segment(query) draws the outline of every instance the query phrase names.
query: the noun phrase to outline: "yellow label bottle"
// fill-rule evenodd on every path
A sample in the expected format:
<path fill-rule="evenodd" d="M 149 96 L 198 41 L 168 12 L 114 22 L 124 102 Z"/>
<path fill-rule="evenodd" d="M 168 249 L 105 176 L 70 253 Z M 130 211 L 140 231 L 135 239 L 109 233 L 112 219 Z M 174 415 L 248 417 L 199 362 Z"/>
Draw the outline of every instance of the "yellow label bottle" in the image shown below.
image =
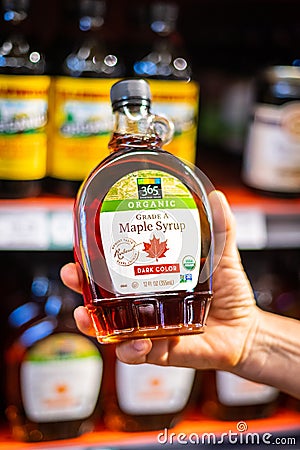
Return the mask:
<path fill-rule="evenodd" d="M 43 56 L 37 51 L 32 49 L 20 29 L 23 21 L 27 14 L 28 3 L 17 0 L 13 2 L 5 2 L 4 19 L 9 22 L 12 29 L 0 48 L 0 193 L 0 197 L 26 197 L 39 194 L 42 189 L 42 181 L 46 174 L 47 142 L 46 132 L 48 113 L 48 91 L 50 80 L 45 74 L 45 62 Z"/>
<path fill-rule="evenodd" d="M 166 150 L 183 159 L 191 163 L 195 163 L 196 157 L 197 133 L 199 93 L 199 86 L 195 81 L 161 80 L 156 80 L 148 79 L 153 94 L 152 107 L 153 112 L 161 116 L 165 116 L 173 122 L 174 126 L 174 135 L 172 141 L 165 146 Z"/>
<path fill-rule="evenodd" d="M 113 124 L 113 119 L 109 95 L 110 89 L 116 79 L 98 79 L 63 77 L 52 78 L 50 112 L 52 118 L 49 136 L 49 143 L 50 151 L 48 157 L 48 175 L 62 184 L 70 184 L 70 190 L 73 181 L 76 188 L 93 168 L 97 165 L 98 161 L 108 155 L 108 144 Z M 65 192 L 67 196 L 67 187 Z"/>
<path fill-rule="evenodd" d="M 106 3 L 102 0 L 92 0 L 88 1 L 80 0 L 79 5 L 79 30 L 82 34 L 79 46 L 69 53 L 63 63 L 60 76 L 53 77 L 51 88 L 51 102 L 48 165 L 49 189 L 58 194 L 66 196 L 74 196 L 82 182 L 88 174 L 97 164 L 99 160 L 108 155 L 107 147 L 112 127 L 112 115 L 109 96 L 110 88 L 118 78 L 122 76 L 124 71 L 123 66 L 118 57 L 108 50 L 105 40 L 101 35 L 104 22 Z"/>
<path fill-rule="evenodd" d="M 152 104 L 153 113 L 166 117 L 174 123 L 175 132 L 171 143 L 167 144 L 166 149 L 178 157 L 191 163 L 195 163 L 196 159 L 197 134 L 198 126 L 199 85 L 192 77 L 192 70 L 185 51 L 181 36 L 177 29 L 178 6 L 172 3 L 156 2 L 150 5 L 150 27 L 153 33 L 153 42 L 149 53 L 134 63 L 133 69 L 135 76 L 147 78 L 150 84 L 153 97 Z"/>

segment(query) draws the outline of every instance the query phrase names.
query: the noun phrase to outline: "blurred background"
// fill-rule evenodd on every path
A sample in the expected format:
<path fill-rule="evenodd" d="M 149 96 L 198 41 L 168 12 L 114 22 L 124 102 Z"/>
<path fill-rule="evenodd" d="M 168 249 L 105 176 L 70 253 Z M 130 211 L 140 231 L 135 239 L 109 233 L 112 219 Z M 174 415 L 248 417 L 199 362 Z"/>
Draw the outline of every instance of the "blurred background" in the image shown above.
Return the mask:
<path fill-rule="evenodd" d="M 91 168 L 108 154 L 107 144 L 112 126 L 109 105 L 109 87 L 118 78 L 128 76 L 146 77 L 153 85 L 153 108 L 174 120 L 176 127 L 174 139 L 168 150 L 200 167 L 216 187 L 225 192 L 236 216 L 239 248 L 259 306 L 264 309 L 299 319 L 300 315 L 300 72 L 300 33 L 299 0 L 176 0 L 172 1 L 124 0 L 2 0 L 0 25 L 0 309 L 2 318 L 0 352 L 0 413 L 6 439 L 34 441 L 68 438 L 95 430 L 142 431 L 146 429 L 160 429 L 190 417 L 200 426 L 203 418 L 219 421 L 229 420 L 288 417 L 291 434 L 299 435 L 299 403 L 281 393 L 264 389 L 215 373 L 197 373 L 191 381 L 190 401 L 181 410 L 161 413 L 159 405 L 148 413 L 121 412 L 115 385 L 111 383 L 115 369 L 114 351 L 105 351 L 92 339 L 93 371 L 100 374 L 99 357 L 104 363 L 104 373 L 88 394 L 92 399 L 83 416 L 68 409 L 65 416 L 57 410 L 45 417 L 39 416 L 40 405 L 29 406 L 24 403 L 25 390 L 36 396 L 33 384 L 22 382 L 21 367 L 24 361 L 45 360 L 43 346 L 34 351 L 35 345 L 55 333 L 76 333 L 72 317 L 72 307 L 83 302 L 81 297 L 64 290 L 59 279 L 59 267 L 72 259 L 72 206 L 78 187 Z M 100 129 L 89 133 L 91 117 L 100 111 L 103 115 Z M 59 379 L 59 368 L 46 366 L 40 376 Z M 32 110 L 37 107 L 37 117 L 43 117 L 39 125 L 24 125 Z M 150 397 L 155 383 L 163 383 L 163 375 L 155 373 L 149 382 Z M 54 355 L 52 362 L 62 357 L 56 341 L 50 346 Z M 87 343 L 67 356 L 86 355 Z M 60 132 L 66 123 L 73 132 L 68 135 Z M 89 101 L 90 115 L 79 107 Z M 108 396 L 115 400 L 106 408 Z M 34 98 L 41 103 L 27 103 Z M 50 389 L 45 381 L 42 390 Z"/>

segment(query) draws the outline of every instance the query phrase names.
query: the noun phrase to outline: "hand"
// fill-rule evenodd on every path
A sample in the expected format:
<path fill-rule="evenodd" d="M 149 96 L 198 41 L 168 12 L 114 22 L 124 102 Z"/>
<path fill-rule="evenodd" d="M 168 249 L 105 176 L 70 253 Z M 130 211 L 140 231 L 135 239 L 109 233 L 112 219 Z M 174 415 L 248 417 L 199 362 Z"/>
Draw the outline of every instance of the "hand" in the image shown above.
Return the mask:
<path fill-rule="evenodd" d="M 220 192 L 214 190 L 209 197 L 213 213 L 213 219 L 216 239 L 226 231 L 226 240 L 222 255 L 213 275 L 213 287 L 214 295 L 204 334 L 150 340 L 146 339 L 128 341 L 117 345 L 117 355 L 120 360 L 129 363 L 137 363 L 148 362 L 162 365 L 167 364 L 181 366 L 195 367 L 199 369 L 216 368 L 230 370 L 243 360 L 247 342 L 251 340 L 257 324 L 258 309 L 255 304 L 252 290 L 241 263 L 235 241 L 235 223 L 232 213 L 224 195 Z M 72 262 L 62 268 L 61 275 L 63 282 L 75 291 L 80 292 L 82 284 L 81 269 Z M 74 311 L 74 315 L 78 328 L 84 333 L 95 336 L 91 320 L 85 307 L 81 306 Z M 224 214 L 225 216 L 226 230 L 224 230 Z"/>
<path fill-rule="evenodd" d="M 207 326 L 203 334 L 156 339 L 144 339 L 127 341 L 117 345 L 116 350 L 118 358 L 123 362 L 135 364 L 147 362 L 162 365 L 170 365 L 203 369 L 216 369 L 228 371 L 260 383 L 270 384 L 287 393 L 300 399 L 300 379 L 299 375 L 300 361 L 300 321 L 262 311 L 256 304 L 251 286 L 241 263 L 235 240 L 235 221 L 224 194 L 214 190 L 209 197 L 213 215 L 214 231 L 217 244 L 216 259 L 216 266 L 213 276 L 213 288 L 214 296 L 207 321 Z M 61 269 L 61 277 L 66 285 L 77 292 L 82 292 L 82 269 L 71 262 Z M 84 333 L 96 336 L 86 308 L 82 306 L 73 311 L 79 329 Z M 224 233 L 226 238 L 224 247 L 219 244 Z"/>

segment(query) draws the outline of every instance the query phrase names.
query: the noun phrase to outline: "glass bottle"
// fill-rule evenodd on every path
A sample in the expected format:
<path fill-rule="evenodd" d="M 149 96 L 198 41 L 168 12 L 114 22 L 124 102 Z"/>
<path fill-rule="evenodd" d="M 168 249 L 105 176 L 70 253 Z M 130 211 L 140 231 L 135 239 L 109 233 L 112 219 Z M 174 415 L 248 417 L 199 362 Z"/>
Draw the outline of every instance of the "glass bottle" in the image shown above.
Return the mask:
<path fill-rule="evenodd" d="M 4 18 L 5 22 L 9 24 L 10 32 L 0 47 L 0 157 L 1 161 L 0 168 L 0 197 L 9 198 L 27 197 L 39 195 L 42 190 L 42 181 L 46 175 L 47 145 L 46 125 L 47 125 L 49 77 L 45 75 L 45 60 L 43 55 L 29 44 L 23 31 L 22 26 L 28 14 L 29 0 L 3 0 Z"/>
<path fill-rule="evenodd" d="M 201 408 L 204 414 L 220 420 L 235 421 L 256 419 L 270 416 L 276 412 L 279 404 L 278 400 L 280 392 L 276 388 L 248 380 L 231 373 L 222 371 L 208 371 L 205 375 L 203 384 L 205 392 Z"/>
<path fill-rule="evenodd" d="M 131 432 L 156 430 L 173 427 L 187 416 L 192 407 L 196 392 L 200 384 L 195 369 L 189 368 L 160 366 L 149 364 L 126 364 L 116 359 L 114 345 L 106 345 L 104 349 L 105 370 L 103 380 L 103 418 L 105 426 L 111 430 Z"/>
<path fill-rule="evenodd" d="M 7 400 L 6 415 L 10 425 L 13 438 L 20 441 L 42 441 L 71 438 L 92 430 L 95 424 L 97 405 L 102 376 L 102 357 L 95 342 L 78 331 L 73 316 L 73 311 L 80 301 L 80 296 L 65 288 L 59 280 L 57 274 L 54 278 L 46 272 L 35 274 L 32 282 L 30 301 L 24 303 L 12 311 L 9 318 L 12 334 L 5 353 L 6 371 L 6 386 Z"/>
<path fill-rule="evenodd" d="M 299 128 L 300 106 L 300 67 L 296 65 L 286 66 L 275 66 L 267 67 L 258 74 L 255 81 L 255 96 L 253 108 L 254 110 L 253 119 L 249 125 L 248 134 L 243 161 L 242 178 L 246 185 L 262 194 L 285 197 L 298 197 L 300 193 L 300 181 L 299 177 L 300 161 L 299 155 L 300 149 Z"/>
<path fill-rule="evenodd" d="M 108 155 L 107 145 L 113 124 L 109 96 L 109 89 L 116 79 L 124 75 L 124 66 L 118 57 L 109 50 L 103 35 L 106 7 L 105 1 L 99 0 L 80 0 L 78 4 L 79 8 L 79 25 L 80 41 L 75 50 L 68 54 L 64 60 L 61 74 L 53 77 L 51 91 L 51 115 L 49 139 L 48 178 L 48 189 L 57 194 L 70 197 L 75 196 L 82 181 L 97 164 L 99 160 L 99 151 L 103 158 Z"/>
<path fill-rule="evenodd" d="M 154 116 L 150 111 L 151 94 L 148 83 L 142 79 L 125 79 L 114 84 L 110 92 L 115 121 L 115 126 L 109 145 L 111 154 L 94 169 L 80 188 L 74 207 L 75 236 L 74 251 L 75 258 L 83 273 L 83 292 L 86 306 L 93 320 L 99 342 L 115 342 L 130 338 L 168 336 L 203 332 L 212 293 L 211 277 L 212 271 L 212 225 L 209 205 L 203 184 L 192 168 L 170 153 L 161 148 L 163 141 L 170 138 L 169 122 L 165 118 Z"/>
<path fill-rule="evenodd" d="M 199 85 L 192 77 L 192 69 L 184 47 L 183 38 L 177 27 L 179 8 L 178 3 L 157 1 L 150 4 L 150 26 L 152 33 L 152 44 L 149 53 L 134 63 L 133 68 L 135 76 L 142 77 L 148 79 L 153 96 L 152 107 L 154 113 L 165 116 L 173 122 L 175 127 L 174 138 L 166 147 L 168 151 L 185 160 L 195 164 L 196 157 L 199 99 Z"/>

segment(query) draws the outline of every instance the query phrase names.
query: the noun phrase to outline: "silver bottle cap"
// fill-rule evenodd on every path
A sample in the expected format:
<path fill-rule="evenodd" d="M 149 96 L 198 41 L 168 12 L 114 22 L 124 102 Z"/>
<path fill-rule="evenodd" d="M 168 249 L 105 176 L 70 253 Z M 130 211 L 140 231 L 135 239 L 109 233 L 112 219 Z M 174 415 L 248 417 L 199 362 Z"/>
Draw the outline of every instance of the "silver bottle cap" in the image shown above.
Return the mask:
<path fill-rule="evenodd" d="M 111 88 L 110 95 L 112 105 L 114 109 L 123 104 L 129 104 L 127 103 L 136 104 L 141 104 L 145 102 L 150 104 L 151 98 L 151 94 L 150 87 L 147 81 L 143 79 L 125 79 L 115 83 Z"/>

